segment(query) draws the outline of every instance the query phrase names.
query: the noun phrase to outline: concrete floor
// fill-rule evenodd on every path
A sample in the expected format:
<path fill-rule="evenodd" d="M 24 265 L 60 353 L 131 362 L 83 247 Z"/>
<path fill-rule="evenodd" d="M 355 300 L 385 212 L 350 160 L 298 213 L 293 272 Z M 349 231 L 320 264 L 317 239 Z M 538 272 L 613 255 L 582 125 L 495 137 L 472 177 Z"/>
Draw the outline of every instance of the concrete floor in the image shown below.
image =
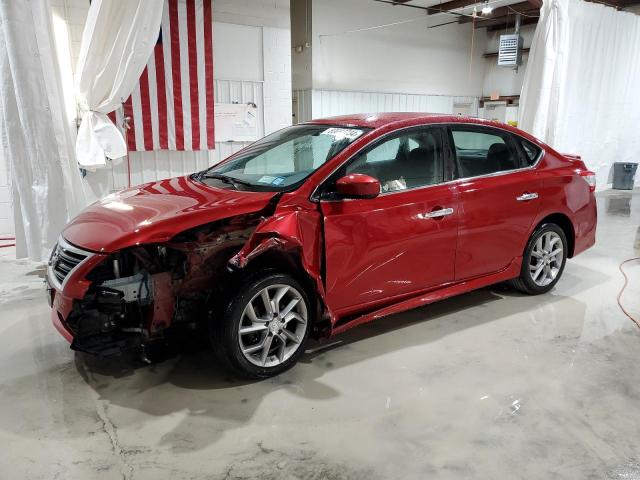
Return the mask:
<path fill-rule="evenodd" d="M 616 266 L 625 258 L 640 255 L 640 189 L 632 193 L 613 192 L 599 193 L 599 227 L 597 247 L 569 262 L 562 280 L 552 293 L 538 297 L 525 297 L 498 285 L 355 329 L 332 343 L 315 344 L 297 367 L 276 379 L 253 383 L 236 383 L 217 370 L 209 353 L 186 354 L 153 366 L 133 368 L 131 362 L 99 360 L 72 352 L 51 325 L 42 285 L 43 268 L 28 262 L 11 260 L 12 251 L 0 250 L 0 477 L 35 479 L 202 479 L 350 479 L 501 478 L 640 479 L 640 331 L 617 307 L 615 297 L 623 282 Z M 631 281 L 623 300 L 640 317 L 640 262 L 627 265 Z"/>

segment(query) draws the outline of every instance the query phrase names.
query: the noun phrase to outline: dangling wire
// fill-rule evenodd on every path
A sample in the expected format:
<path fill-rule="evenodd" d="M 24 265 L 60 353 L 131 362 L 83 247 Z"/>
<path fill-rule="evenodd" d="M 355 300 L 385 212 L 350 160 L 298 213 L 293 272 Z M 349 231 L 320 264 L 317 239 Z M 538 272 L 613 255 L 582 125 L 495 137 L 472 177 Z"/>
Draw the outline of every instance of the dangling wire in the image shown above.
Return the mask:
<path fill-rule="evenodd" d="M 471 44 L 470 55 L 469 64 L 468 81 L 468 85 L 470 85 L 471 81 L 472 70 L 473 60 L 474 48 L 475 26 L 476 17 L 475 12 L 475 8 L 474 10 L 474 14 L 472 17 L 472 27 Z"/>

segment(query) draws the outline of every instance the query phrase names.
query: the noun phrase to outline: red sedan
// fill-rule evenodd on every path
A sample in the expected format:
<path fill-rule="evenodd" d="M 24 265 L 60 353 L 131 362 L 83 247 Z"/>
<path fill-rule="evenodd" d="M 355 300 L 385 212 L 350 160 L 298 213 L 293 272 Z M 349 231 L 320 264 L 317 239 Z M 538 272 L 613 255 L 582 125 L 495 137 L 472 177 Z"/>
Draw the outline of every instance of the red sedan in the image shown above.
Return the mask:
<path fill-rule="evenodd" d="M 596 228 L 595 177 L 578 157 L 561 154 L 526 133 L 506 125 L 466 117 L 402 113 L 331 117 L 289 127 L 263 138 L 210 169 L 188 176 L 159 181 L 122 191 L 92 205 L 66 226 L 49 262 L 48 281 L 53 323 L 74 349 L 106 356 L 134 348 L 147 352 L 151 346 L 181 337 L 180 331 L 199 331 L 209 336 L 220 361 L 239 374 L 252 377 L 272 376 L 292 366 L 300 357 L 310 336 L 332 336 L 359 324 L 499 282 L 510 281 L 515 288 L 532 295 L 548 292 L 560 280 L 566 260 L 594 245 Z"/>

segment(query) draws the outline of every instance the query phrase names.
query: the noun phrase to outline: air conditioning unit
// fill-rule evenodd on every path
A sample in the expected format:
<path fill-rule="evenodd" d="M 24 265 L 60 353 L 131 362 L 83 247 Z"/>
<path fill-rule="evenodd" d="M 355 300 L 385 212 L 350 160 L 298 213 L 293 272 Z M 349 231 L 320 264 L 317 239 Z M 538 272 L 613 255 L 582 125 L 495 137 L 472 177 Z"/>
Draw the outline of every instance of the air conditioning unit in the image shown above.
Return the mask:
<path fill-rule="evenodd" d="M 498 66 L 505 66 L 516 67 L 522 64 L 522 59 L 523 37 L 516 33 L 516 34 L 501 35 L 500 37 L 498 57 Z"/>

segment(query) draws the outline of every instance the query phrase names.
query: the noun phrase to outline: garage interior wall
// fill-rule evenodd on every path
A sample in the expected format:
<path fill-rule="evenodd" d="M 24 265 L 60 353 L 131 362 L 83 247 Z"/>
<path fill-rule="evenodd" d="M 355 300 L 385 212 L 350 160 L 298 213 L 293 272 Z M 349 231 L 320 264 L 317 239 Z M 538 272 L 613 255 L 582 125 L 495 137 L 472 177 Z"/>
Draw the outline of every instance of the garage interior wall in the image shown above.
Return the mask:
<path fill-rule="evenodd" d="M 313 118 L 332 116 L 350 113 L 393 112 L 414 112 L 461 113 L 476 116 L 478 112 L 478 96 L 432 95 L 397 93 L 320 90 L 314 90 L 294 91 L 294 114 L 299 122 Z"/>
<path fill-rule="evenodd" d="M 452 17 L 445 15 L 428 16 L 418 10 L 364 0 L 292 0 L 294 115 L 298 122 L 321 116 L 378 111 L 426 111 L 442 113 L 455 113 L 457 105 L 463 113 L 477 115 L 477 98 L 482 94 L 485 64 L 483 55 L 486 44 L 485 29 L 472 30 L 471 24 L 435 26 L 450 21 Z M 310 48 L 304 47 L 305 40 L 311 44 Z"/>
<path fill-rule="evenodd" d="M 522 60 L 522 64 L 517 71 L 510 67 L 498 66 L 496 57 L 490 57 L 485 59 L 485 67 L 484 71 L 482 92 L 483 96 L 489 96 L 494 92 L 504 96 L 520 94 L 528 60 L 528 53 L 523 53 Z M 499 46 L 500 35 L 513 33 L 513 28 L 507 31 L 489 32 L 487 35 L 485 53 L 493 53 L 498 52 Z M 525 25 L 520 29 L 520 34 L 523 38 L 523 48 L 526 49 L 530 48 L 533 35 L 535 31 L 535 25 Z"/>
<path fill-rule="evenodd" d="M 525 52 L 522 56 L 522 63 L 517 70 L 511 67 L 498 66 L 496 56 L 484 58 L 485 64 L 482 93 L 482 97 L 489 97 L 493 94 L 500 96 L 513 96 L 520 95 L 528 61 L 529 55 Z M 518 120 L 519 112 L 519 104 L 509 105 L 504 101 L 499 102 L 485 102 L 484 107 L 478 109 L 478 117 L 505 122 L 514 122 Z M 498 53 L 500 35 L 513 33 L 513 28 L 506 31 L 491 32 L 487 34 L 485 53 Z M 530 48 L 536 25 L 526 25 L 521 28 L 520 34 L 523 38 L 523 49 Z"/>
<path fill-rule="evenodd" d="M 291 56 L 289 0 L 246 0 L 241 2 L 228 0 L 213 0 L 215 101 L 221 103 L 255 103 L 258 107 L 258 135 L 267 134 L 291 123 Z M 217 143 L 214 151 L 179 152 L 171 151 L 129 152 L 132 185 L 189 173 L 213 164 L 244 147 L 247 143 L 237 142 Z M 64 20 L 69 39 L 69 51 L 70 63 L 75 67 L 79 50 L 83 26 L 89 6 L 89 0 L 52 0 L 53 14 Z M 114 160 L 108 168 L 94 172 L 87 172 L 88 195 L 95 200 L 113 191 L 126 187 L 129 181 L 127 158 Z"/>

